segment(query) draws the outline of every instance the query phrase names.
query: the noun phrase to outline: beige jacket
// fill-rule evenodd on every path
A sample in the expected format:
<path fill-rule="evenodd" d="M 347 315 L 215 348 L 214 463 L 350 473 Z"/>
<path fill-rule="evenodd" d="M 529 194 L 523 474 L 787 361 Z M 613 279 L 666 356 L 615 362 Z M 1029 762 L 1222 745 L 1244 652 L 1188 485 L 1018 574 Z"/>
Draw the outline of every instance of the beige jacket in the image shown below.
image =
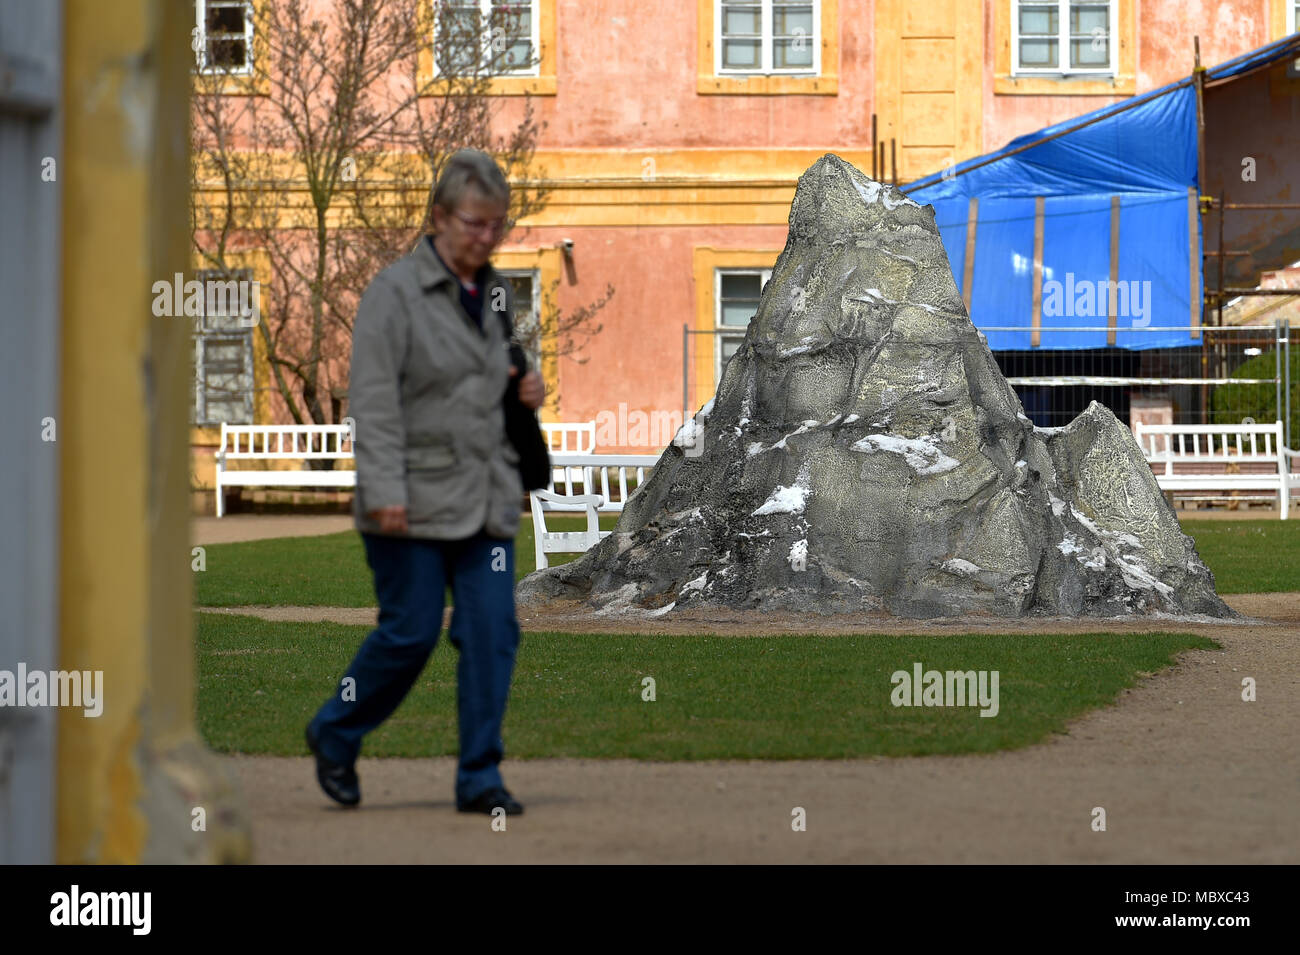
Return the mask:
<path fill-rule="evenodd" d="M 366 513 L 388 506 L 405 505 L 410 537 L 447 540 L 470 537 L 482 529 L 494 537 L 512 538 L 518 529 L 523 491 L 516 452 L 506 437 L 502 399 L 509 380 L 508 342 L 496 307 L 511 315 L 510 284 L 490 266 L 484 288 L 483 329 L 480 333 L 460 303 L 458 283 L 423 238 L 409 255 L 379 273 L 361 298 L 354 326 L 348 413 L 355 422 L 357 485 L 353 508 L 356 527 L 362 532 L 379 533 L 379 524 Z"/>

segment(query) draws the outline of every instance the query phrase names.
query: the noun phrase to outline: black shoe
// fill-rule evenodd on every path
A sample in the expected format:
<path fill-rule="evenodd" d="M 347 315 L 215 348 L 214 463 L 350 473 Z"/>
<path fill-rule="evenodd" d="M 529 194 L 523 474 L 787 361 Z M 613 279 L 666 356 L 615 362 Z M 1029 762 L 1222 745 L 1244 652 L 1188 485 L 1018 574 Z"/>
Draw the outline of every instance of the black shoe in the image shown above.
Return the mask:
<path fill-rule="evenodd" d="M 331 798 L 345 806 L 354 807 L 360 802 L 359 780 L 354 767 L 333 763 L 321 754 L 318 740 L 309 725 L 306 731 L 306 744 L 315 757 L 317 778 L 322 790 Z"/>
<path fill-rule="evenodd" d="M 457 809 L 461 812 L 474 812 L 490 814 L 497 808 L 504 808 L 506 815 L 519 815 L 524 812 L 524 808 L 504 787 L 497 787 L 485 791 L 471 800 L 464 802 L 458 802 Z"/>

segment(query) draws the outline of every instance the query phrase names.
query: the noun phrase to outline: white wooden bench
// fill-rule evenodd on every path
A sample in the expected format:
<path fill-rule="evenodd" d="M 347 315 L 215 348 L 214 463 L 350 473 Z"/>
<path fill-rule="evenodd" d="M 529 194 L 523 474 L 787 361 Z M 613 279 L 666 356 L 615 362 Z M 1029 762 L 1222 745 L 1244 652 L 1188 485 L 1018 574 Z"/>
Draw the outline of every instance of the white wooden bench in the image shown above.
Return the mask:
<path fill-rule="evenodd" d="M 552 483 L 548 491 L 565 496 L 597 494 L 603 499 L 597 509 L 602 513 L 619 513 L 630 496 L 645 478 L 645 473 L 658 462 L 660 455 L 586 454 L 551 454 Z"/>
<path fill-rule="evenodd" d="M 553 454 L 595 454 L 595 421 L 589 422 L 542 422 L 540 426 L 549 450 Z"/>
<path fill-rule="evenodd" d="M 224 488 L 239 486 L 288 487 L 356 487 L 355 469 L 316 470 L 230 469 L 230 462 L 270 462 L 288 460 L 306 461 L 323 459 L 354 461 L 349 425 L 233 425 L 222 423 L 221 444 L 216 454 L 216 517 L 224 516 Z"/>
<path fill-rule="evenodd" d="M 1291 474 L 1290 461 L 1300 455 L 1283 446 L 1283 423 L 1223 425 L 1151 425 L 1138 422 L 1135 436 L 1162 490 L 1186 500 L 1278 500 L 1281 520 L 1288 519 L 1290 491 L 1294 487 L 1300 488 L 1300 474 Z M 1263 491 L 1264 495 L 1242 496 L 1242 491 Z"/>
<path fill-rule="evenodd" d="M 541 570 L 549 566 L 548 553 L 583 553 L 611 532 L 599 530 L 598 513 L 621 513 L 626 502 L 645 479 L 645 473 L 657 463 L 660 455 L 553 454 L 551 458 L 553 478 L 551 488 L 529 492 L 535 537 L 536 568 Z M 555 512 L 587 514 L 586 531 L 562 532 L 548 530 L 544 515 Z"/>
<path fill-rule="evenodd" d="M 530 504 L 535 536 L 536 570 L 549 567 L 548 553 L 582 553 L 589 549 L 611 532 L 600 530 L 597 509 L 602 500 L 599 495 L 558 495 L 546 490 L 535 490 L 530 492 Z M 548 530 L 545 521 L 545 512 L 554 510 L 570 512 L 577 510 L 585 512 L 587 520 L 585 529 L 581 531 L 562 532 Z"/>

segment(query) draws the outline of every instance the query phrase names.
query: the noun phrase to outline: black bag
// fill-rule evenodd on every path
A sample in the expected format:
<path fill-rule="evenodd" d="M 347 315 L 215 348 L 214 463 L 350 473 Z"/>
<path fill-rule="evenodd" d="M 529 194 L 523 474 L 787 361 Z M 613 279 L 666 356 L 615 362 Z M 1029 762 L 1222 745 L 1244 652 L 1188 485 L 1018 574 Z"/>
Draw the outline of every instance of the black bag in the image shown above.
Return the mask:
<path fill-rule="evenodd" d="M 525 491 L 544 489 L 550 486 L 552 475 L 548 446 L 542 434 L 536 412 L 522 403 L 519 397 L 519 387 L 523 377 L 528 370 L 527 358 L 521 346 L 511 340 L 513 332 L 511 320 L 506 312 L 500 312 L 506 338 L 509 343 L 510 361 L 519 372 L 510 379 L 503 401 L 506 434 L 519 456 L 519 470 Z"/>

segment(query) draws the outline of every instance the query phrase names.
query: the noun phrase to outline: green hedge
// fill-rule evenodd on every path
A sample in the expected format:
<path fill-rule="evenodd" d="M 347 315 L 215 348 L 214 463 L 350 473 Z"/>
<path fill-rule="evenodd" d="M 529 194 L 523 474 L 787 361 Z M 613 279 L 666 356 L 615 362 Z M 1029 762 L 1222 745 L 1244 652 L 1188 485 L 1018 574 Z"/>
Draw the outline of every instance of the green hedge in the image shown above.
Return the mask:
<path fill-rule="evenodd" d="M 1260 423 L 1270 423 L 1277 420 L 1277 404 L 1276 385 L 1270 384 L 1229 384 L 1216 387 L 1211 394 L 1211 421 L 1216 424 L 1236 424 L 1248 416 Z M 1269 351 L 1244 362 L 1233 374 L 1233 378 L 1274 378 L 1277 370 L 1275 351 Z M 1290 357 L 1290 400 L 1293 429 L 1300 427 L 1300 348 Z"/>

